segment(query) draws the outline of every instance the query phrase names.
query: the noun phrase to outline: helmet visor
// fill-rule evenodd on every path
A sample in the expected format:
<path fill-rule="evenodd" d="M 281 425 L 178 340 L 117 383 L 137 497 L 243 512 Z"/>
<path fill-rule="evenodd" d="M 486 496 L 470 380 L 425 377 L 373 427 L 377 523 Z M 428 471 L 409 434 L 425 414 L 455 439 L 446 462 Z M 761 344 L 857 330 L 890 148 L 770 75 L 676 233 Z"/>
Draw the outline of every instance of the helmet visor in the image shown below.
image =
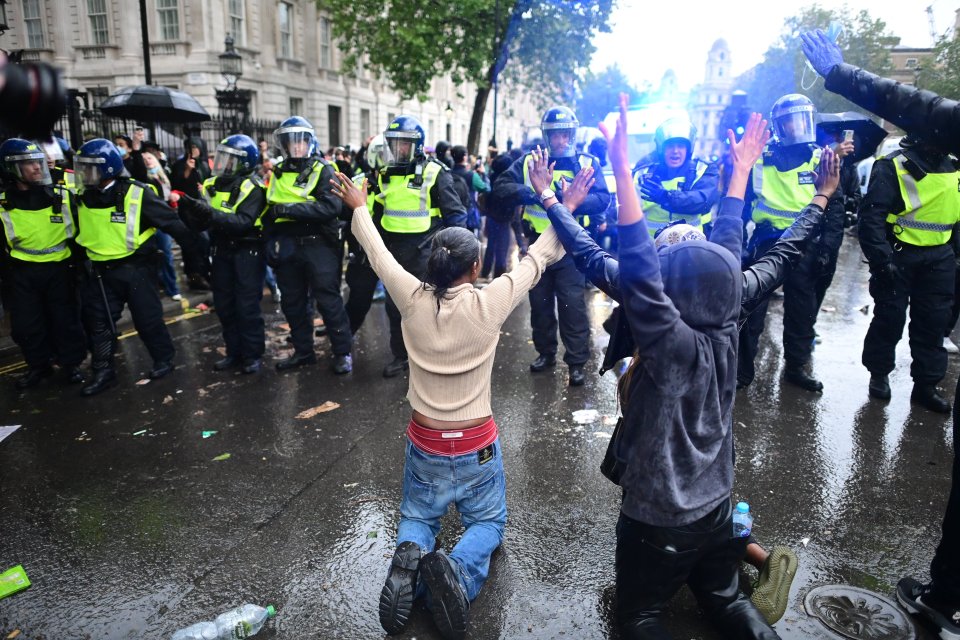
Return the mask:
<path fill-rule="evenodd" d="M 775 120 L 775 132 L 781 144 L 787 146 L 805 143 L 813 143 L 816 139 L 813 110 L 806 109 L 791 112 L 780 116 Z"/>
<path fill-rule="evenodd" d="M 242 151 L 226 146 L 218 146 L 216 151 L 212 173 L 216 177 L 231 176 L 243 173 L 247 167 L 245 166 L 246 154 Z"/>
<path fill-rule="evenodd" d="M 554 158 L 565 157 L 573 157 L 575 154 L 575 140 L 576 128 L 565 123 L 561 126 L 556 126 L 552 127 L 548 124 L 543 125 L 543 131 L 546 143 L 549 149 L 549 156 Z"/>
<path fill-rule="evenodd" d="M 6 163 L 9 171 L 17 180 L 25 184 L 35 186 L 52 184 L 52 180 L 44 153 L 40 152 L 28 152 L 22 154 L 7 156 Z"/>
<path fill-rule="evenodd" d="M 385 166 L 384 163 L 384 139 L 382 135 L 377 135 L 371 142 L 367 149 L 366 156 L 368 164 L 376 171 L 378 171 Z"/>
<path fill-rule="evenodd" d="M 306 127 L 289 127 L 280 129 L 275 132 L 275 144 L 281 150 L 283 157 L 291 159 L 300 159 L 310 157 L 313 151 L 314 133 L 312 130 Z"/>
<path fill-rule="evenodd" d="M 87 157 L 75 156 L 74 161 L 74 170 L 78 183 L 85 187 L 98 187 L 103 179 L 103 166 L 105 162 L 104 158 L 94 157 Z"/>
<path fill-rule="evenodd" d="M 385 143 L 382 154 L 384 166 L 391 167 L 398 167 L 407 166 L 413 161 L 417 143 L 420 137 L 417 132 L 406 132 L 398 131 L 385 133 Z"/>

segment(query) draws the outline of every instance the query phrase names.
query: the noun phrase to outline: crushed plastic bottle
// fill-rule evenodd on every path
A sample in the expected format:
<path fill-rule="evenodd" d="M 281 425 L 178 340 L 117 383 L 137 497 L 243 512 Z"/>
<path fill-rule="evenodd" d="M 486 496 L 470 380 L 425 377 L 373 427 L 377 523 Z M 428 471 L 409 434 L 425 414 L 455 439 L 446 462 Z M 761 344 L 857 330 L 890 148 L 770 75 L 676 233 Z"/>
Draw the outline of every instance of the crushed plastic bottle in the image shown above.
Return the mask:
<path fill-rule="evenodd" d="M 748 503 L 744 502 L 738 502 L 732 516 L 733 524 L 733 533 L 734 537 L 749 537 L 752 530 L 753 518 L 750 512 Z"/>
<path fill-rule="evenodd" d="M 175 632 L 171 640 L 241 640 L 252 637 L 261 630 L 266 621 L 276 615 L 275 608 L 271 605 L 265 608 L 251 604 L 246 604 L 219 615 L 214 622 L 201 622 Z"/>

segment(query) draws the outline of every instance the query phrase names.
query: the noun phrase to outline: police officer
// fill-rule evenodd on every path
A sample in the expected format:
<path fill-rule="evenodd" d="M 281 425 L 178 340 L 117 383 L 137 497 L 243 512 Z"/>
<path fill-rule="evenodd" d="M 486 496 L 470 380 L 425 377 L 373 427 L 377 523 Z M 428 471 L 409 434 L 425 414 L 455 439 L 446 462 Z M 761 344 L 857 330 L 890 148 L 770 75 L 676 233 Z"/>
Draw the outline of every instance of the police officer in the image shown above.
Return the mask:
<path fill-rule="evenodd" d="M 363 249 L 351 232 L 351 223 L 353 211 L 344 204 L 340 215 L 347 223 L 344 229 L 348 254 L 345 278 L 350 293 L 345 305 L 351 331 L 354 335 L 360 328 L 371 306 L 379 278 L 373 270 Z M 382 150 L 384 139 L 381 133 L 367 140 L 357 154 L 358 173 L 352 178 L 360 187 L 365 178 L 368 183 L 368 210 L 373 215 L 376 195 L 378 187 L 377 175 L 382 166 L 383 159 Z"/>
<path fill-rule="evenodd" d="M 264 320 L 260 306 L 266 267 L 263 243 L 259 230 L 259 219 L 266 206 L 265 188 L 255 179 L 254 172 L 259 162 L 259 150 L 253 140 L 245 135 L 232 135 L 221 141 L 216 150 L 212 177 L 206 180 L 202 187 L 203 202 L 184 195 L 179 201 L 179 212 L 194 230 L 210 229 L 212 262 L 211 277 L 215 308 L 221 323 L 227 355 L 213 365 L 219 372 L 238 367 L 247 375 L 260 371 L 265 345 Z"/>
<path fill-rule="evenodd" d="M 331 368 L 336 375 L 352 372 L 352 337 L 340 290 L 342 243 L 340 219 L 341 201 L 333 195 L 330 180 L 334 178 L 335 169 L 318 154 L 318 145 L 312 125 L 303 117 L 293 116 L 283 121 L 275 133 L 276 144 L 284 158 L 275 168 L 267 190 L 268 207 L 262 218 L 267 242 L 268 259 L 274 268 L 279 288 L 282 292 L 281 308 L 288 322 L 295 351 L 291 356 L 276 363 L 276 368 L 282 371 L 316 362 L 312 316 L 308 303 L 312 295 L 323 319 L 331 345 L 333 357 Z"/>
<path fill-rule="evenodd" d="M 889 399 L 891 394 L 887 376 L 894 369 L 896 345 L 902 335 L 908 303 L 911 309 L 909 332 L 912 359 L 911 372 L 914 384 L 910 400 L 933 411 L 949 414 L 951 405 L 935 388 L 946 372 L 947 355 L 941 341 L 949 318 L 954 291 L 955 263 L 951 240 L 954 226 L 960 219 L 960 173 L 955 162 L 931 139 L 909 133 L 901 142 L 901 149 L 874 163 L 868 190 L 860 209 L 859 239 L 871 271 L 869 289 L 875 303 L 873 318 L 864 341 L 862 362 L 871 373 L 869 393 L 874 398 Z"/>
<path fill-rule="evenodd" d="M 651 235 L 680 219 L 702 231 L 704 225 L 710 223 L 710 211 L 718 199 L 718 188 L 719 170 L 717 165 L 692 156 L 696 133 L 695 127 L 686 118 L 670 118 L 657 128 L 654 138 L 656 148 L 654 152 L 637 163 L 633 172 L 641 193 L 641 204 Z"/>
<path fill-rule="evenodd" d="M 73 194 L 62 186 L 53 186 L 43 150 L 35 143 L 12 137 L 0 145 L 3 187 L 0 193 L 0 216 L 6 240 L 5 277 L 10 294 L 6 301 L 10 304 L 12 337 L 23 352 L 28 367 L 27 372 L 16 381 L 16 389 L 28 389 L 53 373 L 52 364 L 58 363 L 70 383 L 79 383 L 84 379 L 79 366 L 86 356 L 86 342 L 80 319 L 80 307 L 75 282 L 72 240 L 75 235 Z"/>
<path fill-rule="evenodd" d="M 744 267 L 752 266 L 771 248 L 816 194 L 814 175 L 819 163 L 821 151 L 815 144 L 814 106 L 808 98 L 799 94 L 788 94 L 777 100 L 772 107 L 771 119 L 776 140 L 770 144 L 753 170 L 747 200 L 752 202 L 752 207 L 745 207 L 756 226 L 748 243 Z M 784 380 L 810 391 L 822 391 L 823 385 L 808 372 L 815 336 L 814 326 L 819 308 L 816 284 L 818 247 L 827 240 L 819 230 L 810 240 L 803 257 L 790 272 L 784 281 L 783 346 L 786 363 Z M 738 359 L 738 389 L 750 385 L 755 375 L 754 362 L 765 323 L 768 301 L 764 300 L 749 317 L 741 332 Z M 842 232 L 843 207 L 827 205 L 825 217 L 833 215 L 842 217 L 839 226 Z M 841 198 L 839 192 L 832 196 L 831 200 Z"/>
<path fill-rule="evenodd" d="M 538 284 L 530 291 L 531 321 L 534 345 L 539 355 L 530 366 L 531 371 L 538 372 L 556 365 L 558 315 L 560 335 L 566 350 L 563 360 L 569 365 L 569 385 L 578 386 L 585 383 L 584 366 L 589 356 L 589 321 L 584 295 L 584 277 L 577 269 L 571 257 L 567 255 L 544 272 Z M 516 160 L 509 169 L 498 177 L 494 185 L 494 198 L 507 206 L 522 206 L 524 230 L 531 244 L 551 224 L 540 203 L 552 197 L 562 198 L 561 180 L 571 181 L 580 170 L 591 167 L 600 176 L 599 161 L 592 155 L 575 152 L 575 137 L 579 123 L 571 109 L 560 106 L 547 110 L 542 117 L 541 126 L 549 151 L 550 162 L 555 164 L 553 172 L 554 187 L 539 194 L 535 193 L 529 180 L 530 152 Z M 605 230 L 605 212 L 612 201 L 604 180 L 597 180 L 586 199 L 574 213 L 584 227 L 594 227 L 599 231 Z"/>
<path fill-rule="evenodd" d="M 74 165 L 81 191 L 78 201 L 78 230 L 77 243 L 84 247 L 93 267 L 82 292 L 84 316 L 91 343 L 93 380 L 80 391 L 85 397 L 99 394 L 116 381 L 113 358 L 117 343 L 116 323 L 121 315 L 125 304 L 129 306 L 136 331 L 154 360 L 148 377 L 155 380 L 164 377 L 174 369 L 175 348 L 163 319 L 163 311 L 157 287 L 157 248 L 154 238 L 157 228 L 169 234 L 183 246 L 192 247 L 193 235 L 180 220 L 173 209 L 147 185 L 123 176 L 124 168 L 122 156 L 116 146 L 108 140 L 97 138 L 83 144 L 74 156 Z"/>
<path fill-rule="evenodd" d="M 374 201 L 374 220 L 381 232 L 387 248 L 405 270 L 419 278 L 424 279 L 432 235 L 441 228 L 454 226 L 466 227 L 466 213 L 454 186 L 448 166 L 435 159 L 426 159 L 423 150 L 425 136 L 423 127 L 417 119 L 408 115 L 398 115 L 388 126 L 384 133 L 384 169 L 377 174 L 377 194 Z M 407 352 L 403 342 L 400 312 L 388 294 L 385 305 L 390 324 L 390 344 L 393 360 L 383 370 L 383 377 L 394 377 L 408 369 Z"/>

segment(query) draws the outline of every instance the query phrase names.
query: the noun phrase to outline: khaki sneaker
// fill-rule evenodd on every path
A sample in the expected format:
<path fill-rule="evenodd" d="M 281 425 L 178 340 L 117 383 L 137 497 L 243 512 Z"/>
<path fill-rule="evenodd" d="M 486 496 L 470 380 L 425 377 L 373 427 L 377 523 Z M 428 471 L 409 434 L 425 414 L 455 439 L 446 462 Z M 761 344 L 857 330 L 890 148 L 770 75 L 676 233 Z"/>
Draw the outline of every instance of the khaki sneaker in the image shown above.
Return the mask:
<path fill-rule="evenodd" d="M 772 625 L 782 618 L 787 606 L 791 586 L 798 567 L 798 559 L 794 552 L 788 547 L 778 546 L 773 549 L 760 571 L 751 596 L 751 600 L 756 608 L 760 611 L 768 623 Z"/>

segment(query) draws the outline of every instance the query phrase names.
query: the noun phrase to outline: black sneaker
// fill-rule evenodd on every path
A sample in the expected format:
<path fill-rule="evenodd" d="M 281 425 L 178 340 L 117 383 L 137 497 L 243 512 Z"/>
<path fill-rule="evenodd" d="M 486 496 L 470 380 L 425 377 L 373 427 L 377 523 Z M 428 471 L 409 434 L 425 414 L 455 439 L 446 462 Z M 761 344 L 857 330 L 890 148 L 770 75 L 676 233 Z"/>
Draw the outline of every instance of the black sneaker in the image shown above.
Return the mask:
<path fill-rule="evenodd" d="M 556 360 L 554 355 L 544 355 L 540 354 L 530 365 L 530 372 L 540 372 L 553 367 L 556 365 Z"/>
<path fill-rule="evenodd" d="M 53 369 L 49 366 L 36 368 L 28 368 L 27 372 L 16 380 L 15 386 L 17 390 L 24 390 L 36 386 L 44 379 L 53 375 Z"/>
<path fill-rule="evenodd" d="M 941 606 L 930 598 L 931 587 L 909 577 L 904 577 L 897 583 L 896 596 L 900 604 L 909 612 L 925 619 L 938 628 L 938 636 L 943 640 L 960 640 L 960 606 Z"/>
<path fill-rule="evenodd" d="M 336 355 L 331 366 L 333 373 L 337 375 L 341 375 L 349 373 L 352 371 L 352 356 L 349 354 L 345 354 L 341 355 Z"/>
<path fill-rule="evenodd" d="M 213 366 L 214 371 L 221 372 L 241 365 L 241 360 L 239 358 L 229 355 L 216 361 Z"/>
<path fill-rule="evenodd" d="M 813 392 L 821 392 L 823 389 L 823 384 L 806 372 L 802 366 L 791 366 L 786 369 L 784 375 L 784 379 L 788 382 L 801 388 Z"/>
<path fill-rule="evenodd" d="M 397 357 L 383 368 L 382 376 L 386 378 L 396 377 L 409 369 L 409 365 L 408 358 L 404 357 Z"/>
<path fill-rule="evenodd" d="M 448 640 L 458 640 L 465 637 L 468 619 L 469 603 L 451 562 L 442 551 L 435 551 L 424 556 L 420 564 L 421 574 L 432 596 L 432 614 L 435 623 L 444 638 Z"/>
<path fill-rule="evenodd" d="M 585 376 L 584 367 L 581 365 L 571 365 L 569 368 L 569 386 L 581 386 L 585 384 Z"/>
<path fill-rule="evenodd" d="M 418 544 L 411 542 L 404 542 L 397 547 L 384 585 L 381 592 L 379 607 L 380 623 L 387 633 L 393 635 L 401 633 L 407 624 L 412 608 L 416 591 L 421 550 Z"/>

